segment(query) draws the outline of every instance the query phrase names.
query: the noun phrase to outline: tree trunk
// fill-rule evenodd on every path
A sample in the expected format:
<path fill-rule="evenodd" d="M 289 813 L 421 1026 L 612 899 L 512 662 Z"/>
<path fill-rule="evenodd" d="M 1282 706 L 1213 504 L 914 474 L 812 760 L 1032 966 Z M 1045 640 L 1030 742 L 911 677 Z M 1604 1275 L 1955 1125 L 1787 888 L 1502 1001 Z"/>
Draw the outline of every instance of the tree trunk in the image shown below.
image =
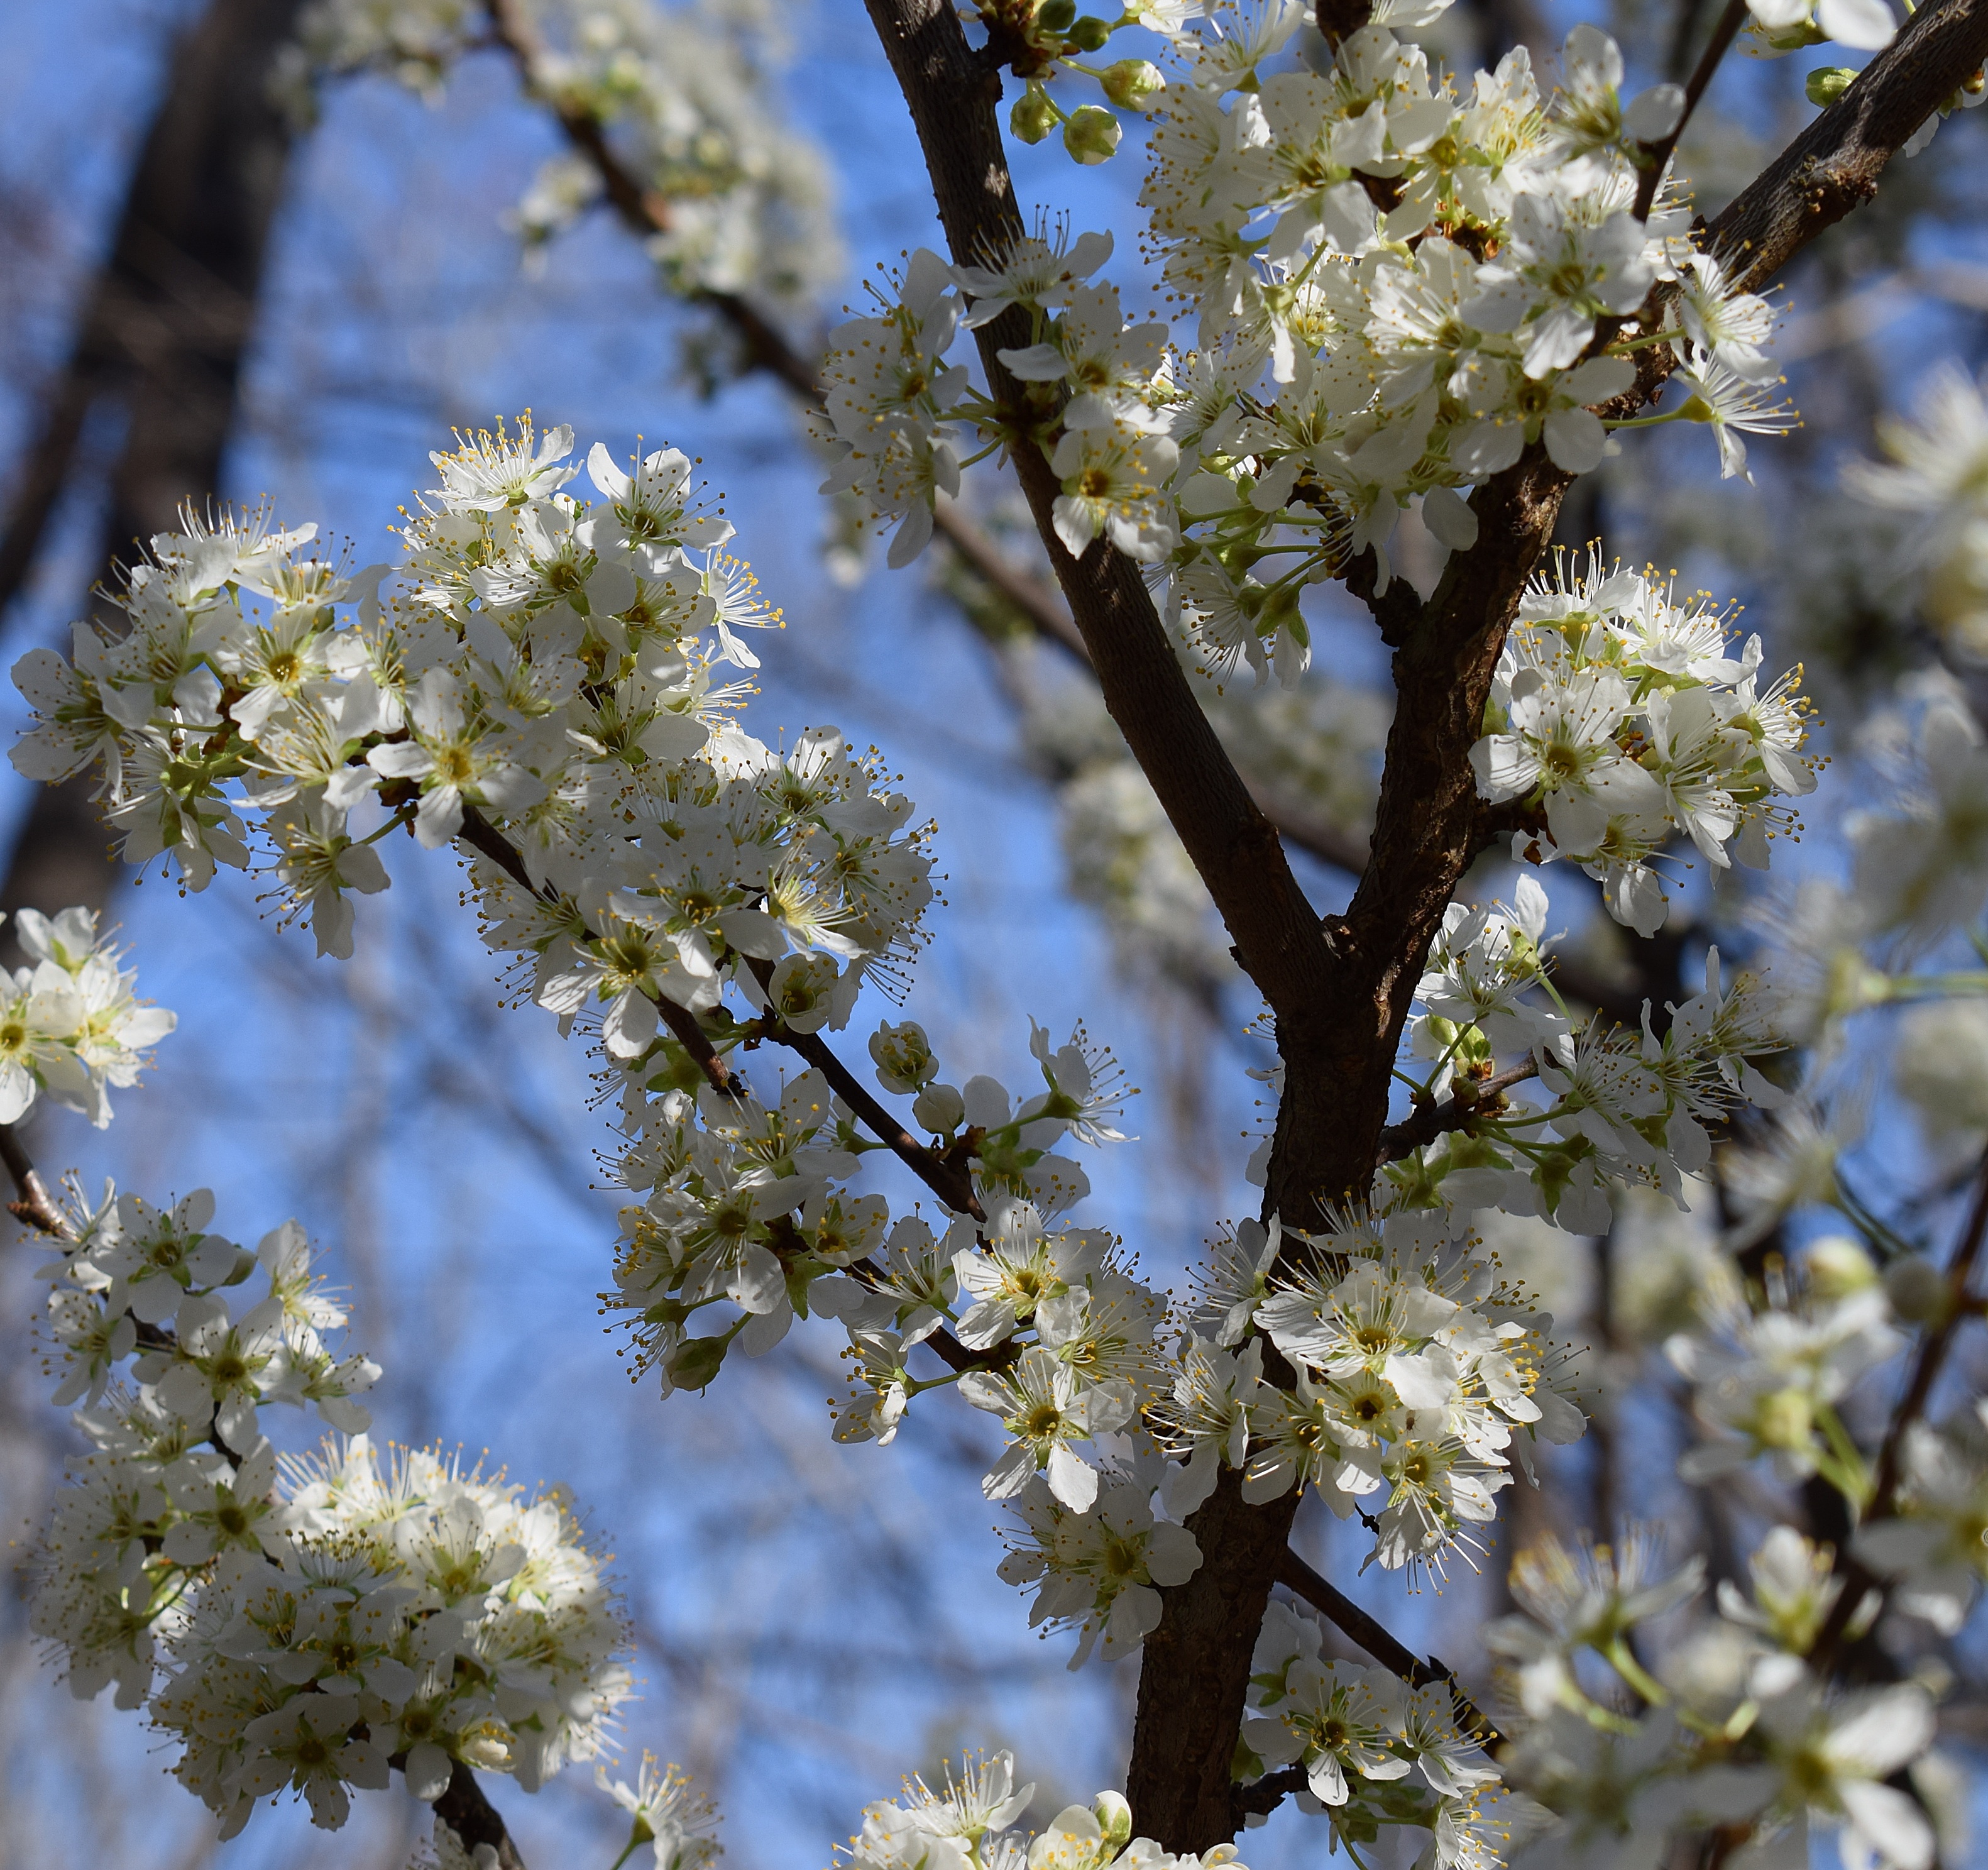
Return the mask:
<path fill-rule="evenodd" d="M 134 541 L 171 528 L 183 501 L 205 502 L 218 484 L 290 138 L 286 122 L 266 96 L 271 65 L 298 12 L 298 0 L 213 0 L 177 44 L 152 121 L 130 177 L 112 247 L 90 289 L 70 357 L 46 394 L 41 430 L 25 455 L 0 539 L 0 608 L 9 603 L 27 578 L 73 465 L 76 445 L 93 405 L 107 397 L 123 404 L 126 422 L 94 556 L 108 579 Z M 0 887 L 0 909 L 104 905 L 115 874 L 86 778 L 36 788 Z"/>

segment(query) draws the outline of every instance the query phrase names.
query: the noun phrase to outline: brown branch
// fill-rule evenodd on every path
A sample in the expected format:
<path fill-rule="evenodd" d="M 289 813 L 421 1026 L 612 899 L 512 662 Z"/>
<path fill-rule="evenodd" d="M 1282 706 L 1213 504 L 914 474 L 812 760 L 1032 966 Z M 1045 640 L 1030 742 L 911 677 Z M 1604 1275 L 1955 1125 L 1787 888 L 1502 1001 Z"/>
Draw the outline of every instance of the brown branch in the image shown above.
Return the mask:
<path fill-rule="evenodd" d="M 1892 1415 L 1873 1473 L 1871 1498 L 1858 1517 L 1867 1524 L 1888 1517 L 1896 1503 L 1905 1441 L 1913 1425 L 1921 1419 L 1954 1338 L 1966 1319 L 1980 1314 L 1968 1291 L 1988 1233 L 1988 1154 L 1984 1154 L 1969 1213 L 1947 1273 L 1948 1303 L 1942 1315 L 1927 1329 L 1919 1344 L 1907 1385 Z M 1848 1540 L 1838 1544 L 1836 1568 L 1843 1585 L 1810 1652 L 1810 1665 L 1821 1671 L 1835 1652 L 1870 1588 L 1882 1587 L 1882 1581 L 1851 1555 Z"/>
<path fill-rule="evenodd" d="M 50 1196 L 13 1124 L 0 1124 L 0 1158 L 15 1185 L 18 1199 L 6 1205 L 19 1221 L 59 1239 L 73 1240 L 76 1233 Z"/>
<path fill-rule="evenodd" d="M 1445 1133 L 1463 1129 L 1487 1115 L 1495 1115 L 1503 1108 L 1503 1093 L 1516 1084 L 1537 1077 L 1539 1067 L 1536 1060 L 1529 1060 L 1479 1082 L 1465 1077 L 1455 1080 L 1451 1097 L 1440 1103 L 1432 1101 L 1418 1105 L 1409 1118 L 1381 1131 L 1378 1161 L 1384 1163 L 1398 1160 Z"/>
<path fill-rule="evenodd" d="M 1505 1744 L 1505 1737 L 1459 1686 L 1452 1672 L 1434 1657 L 1425 1661 L 1398 1641 L 1381 1623 L 1331 1584 L 1294 1552 L 1286 1550 L 1278 1566 L 1276 1580 L 1314 1607 L 1381 1665 L 1416 1688 L 1442 1683 L 1451 1691 L 1460 1726 L 1479 1744 L 1490 1750 Z"/>
<path fill-rule="evenodd" d="M 471 1768 L 459 1760 L 455 1763 L 449 1786 L 431 1807 L 436 1815 L 455 1832 L 467 1854 L 474 1858 L 481 1846 L 489 1845 L 495 1853 L 498 1870 L 526 1870 L 524 1861 L 499 1812 L 488 1801 Z"/>
<path fill-rule="evenodd" d="M 776 1016 L 766 1023 L 766 1036 L 792 1050 L 823 1073 L 834 1091 L 886 1146 L 949 1207 L 984 1219 L 984 1214 L 966 1172 L 909 1135 L 818 1035 L 797 1033 Z M 651 996 L 664 1022 L 714 1087 L 726 1096 L 739 1095 L 740 1081 L 725 1063 L 693 1013 L 662 994 Z M 557 901 L 556 893 L 534 884 L 517 849 L 472 806 L 465 804 L 458 838 L 490 859 L 517 883 L 542 901 Z M 762 989 L 771 974 L 770 964 L 753 964 Z M 582 932 L 590 940 L 600 938 L 582 924 Z"/>
<path fill-rule="evenodd" d="M 1679 120 L 1668 136 L 1655 143 L 1639 145 L 1639 159 L 1643 168 L 1632 212 L 1637 221 L 1646 220 L 1669 161 L 1718 67 L 1748 17 L 1747 0 L 1730 0 L 1689 81 Z"/>
<path fill-rule="evenodd" d="M 1249 1785 L 1236 1787 L 1232 1798 L 1239 1829 L 1246 1815 L 1267 1814 L 1278 1808 L 1286 1797 L 1308 1789 L 1308 1774 L 1302 1766 L 1290 1766 L 1271 1773 Z"/>
<path fill-rule="evenodd" d="M 1332 964 L 1320 926 L 1290 869 L 1276 830 L 1251 796 L 1195 698 L 1136 566 L 1100 540 L 1073 557 L 1054 533 L 1053 506 L 1063 489 L 1039 446 L 1023 443 L 1013 458 L 1040 534 L 1114 719 L 1222 915 L 1242 963 L 1272 1004 L 1286 1050 L 1328 1036 L 1319 1021 L 1321 985 Z M 955 259 L 977 261 L 1025 236 L 995 117 L 1001 80 L 969 49 L 955 13 L 939 0 L 869 0 L 869 11 L 909 106 L 923 149 L 948 242 Z M 975 333 L 993 404 L 1022 420 L 1026 401 L 998 353 L 1028 343 L 1028 315 L 1012 306 Z"/>
<path fill-rule="evenodd" d="M 1756 292 L 1819 234 L 1875 195 L 1882 171 L 1908 140 L 1988 58 L 1988 0 L 1936 0 L 1917 11 L 1836 102 L 1821 113 L 1710 225 L 1706 245 L 1736 260 L 1744 255 L 1743 282 Z"/>
<path fill-rule="evenodd" d="M 1398 586 L 1380 598 L 1370 556 L 1347 581 L 1374 606 L 1393 662 L 1398 703 L 1389 738 L 1371 860 L 1347 914 L 1321 929 L 1303 900 L 1276 835 L 1203 716 L 1134 566 L 1100 543 L 1073 560 L 1053 534 L 1052 506 L 1060 489 L 1038 448 L 1022 445 L 1016 470 L 1111 713 L 1235 938 L 1236 955 L 1272 1005 L 1286 1075 L 1267 1179 L 1266 1208 L 1302 1225 L 1325 1202 L 1364 1190 L 1378 1153 L 1396 1051 L 1428 946 L 1476 846 L 1480 808 L 1468 758 L 1510 618 L 1550 541 L 1568 479 L 1537 446 L 1478 492 L 1478 543 L 1452 558 L 1427 604 Z M 1144 1649 L 1129 1791 L 1151 1834 L 1172 1851 L 1205 1849 L 1233 1828 L 1228 1774 L 1253 1642 L 1293 1507 L 1289 1500 L 1250 1508 L 1226 1481 L 1191 1521 L 1204 1550 L 1222 1556 L 1164 1596 L 1163 1619 Z M 1729 250 L 1746 249 L 1756 285 L 1873 188 L 1885 162 L 1982 59 L 1988 32 L 1988 0 L 1945 0 L 1921 12 L 1852 89 L 1720 217 L 1712 233 Z M 953 256 L 975 262 L 1023 234 L 996 118 L 1000 76 L 975 57 L 944 0 L 867 0 L 916 127 Z M 978 332 L 990 395 L 1021 427 L 1024 402 L 996 353 L 1027 343 L 1026 319 L 1012 309 Z M 1666 347 L 1651 347 L 1640 365 L 1638 405 L 1675 366 Z"/>

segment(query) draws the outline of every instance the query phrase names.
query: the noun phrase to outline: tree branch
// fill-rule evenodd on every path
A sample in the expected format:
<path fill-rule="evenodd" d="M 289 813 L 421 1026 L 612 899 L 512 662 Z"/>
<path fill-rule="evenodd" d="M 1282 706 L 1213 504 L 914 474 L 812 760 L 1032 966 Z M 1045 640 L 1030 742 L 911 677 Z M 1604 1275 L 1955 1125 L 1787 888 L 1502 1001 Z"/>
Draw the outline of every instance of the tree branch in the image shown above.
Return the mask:
<path fill-rule="evenodd" d="M 986 1217 L 965 1171 L 910 1135 L 818 1035 L 797 1033 L 776 1016 L 767 1021 L 765 1036 L 789 1048 L 823 1072 L 830 1085 L 877 1138 L 950 1208 L 983 1220 Z M 693 1013 L 662 994 L 651 996 L 662 1019 L 716 1091 L 730 1097 L 739 1095 L 740 1084 Z M 466 805 L 458 838 L 488 857 L 526 891 L 543 901 L 557 901 L 557 894 L 533 883 L 518 850 L 474 806 Z M 589 939 L 597 939 L 593 931 L 583 929 Z"/>
<path fill-rule="evenodd" d="M 1913 1425 L 1920 1420 L 1954 1338 L 1966 1319 L 1979 1314 L 1968 1292 L 1988 1233 L 1988 1153 L 1983 1155 L 1968 1218 L 1947 1271 L 1947 1308 L 1921 1339 L 1906 1386 L 1892 1415 L 1873 1473 L 1871 1498 L 1858 1517 L 1865 1524 L 1888 1518 L 1896 1504 L 1905 1440 Z M 1835 1652 L 1869 1589 L 1883 1583 L 1851 1555 L 1847 1540 L 1838 1545 L 1836 1568 L 1843 1585 L 1810 1652 L 1810 1665 L 1821 1671 Z"/>
<path fill-rule="evenodd" d="M 19 1220 L 55 1238 L 65 1240 L 74 1239 L 74 1230 L 52 1200 L 14 1124 L 0 1123 L 0 1157 L 16 1189 L 17 1199 L 6 1206 Z"/>
<path fill-rule="evenodd" d="M 1098 678 L 1107 708 L 1217 905 L 1242 964 L 1274 1009 L 1283 1050 L 1331 1043 L 1322 989 L 1334 964 L 1317 918 L 1293 876 L 1275 828 L 1252 796 L 1197 702 L 1136 566 L 1099 539 L 1080 557 L 1069 553 L 1054 532 L 1053 506 L 1063 489 L 1039 447 L 1024 443 L 1013 458 L 1043 543 Z M 927 163 L 947 242 L 955 261 L 978 262 L 1024 236 L 995 113 L 1001 77 L 972 53 L 954 12 L 941 0 L 869 0 L 869 10 L 910 109 Z M 991 397 L 998 408 L 1021 410 L 1025 399 L 998 353 L 1029 342 L 1028 315 L 1012 306 L 975 332 Z M 1288 1219 L 1310 1219 L 1307 1189 Z"/>
<path fill-rule="evenodd" d="M 1503 1093 L 1516 1084 L 1538 1076 L 1537 1061 L 1531 1059 L 1479 1081 L 1462 1077 L 1454 1080 L 1452 1097 L 1439 1103 L 1434 1101 L 1419 1105 L 1409 1118 L 1382 1131 L 1378 1147 L 1378 1162 L 1384 1163 L 1398 1160 L 1448 1132 L 1467 1128 L 1472 1122 L 1503 1109 Z"/>
<path fill-rule="evenodd" d="M 1506 1738 L 1459 1686 L 1452 1672 L 1433 1657 L 1425 1661 L 1398 1641 L 1381 1624 L 1332 1585 L 1294 1552 L 1286 1550 L 1277 1567 L 1276 1580 L 1314 1607 L 1383 1666 L 1415 1688 L 1442 1683 L 1450 1689 L 1459 1724 L 1478 1744 L 1490 1750 L 1504 1745 Z"/>
<path fill-rule="evenodd" d="M 496 1853 L 497 1870 L 526 1870 L 524 1861 L 500 1814 L 490 1804 L 471 1769 L 460 1760 L 455 1763 L 449 1786 L 431 1806 L 437 1817 L 454 1831 L 467 1853 L 473 1858 L 481 1846 L 488 1845 Z"/>
<path fill-rule="evenodd" d="M 1639 221 L 1646 219 L 1669 161 L 1718 67 L 1748 17 L 1747 0 L 1730 0 L 1689 81 L 1679 120 L 1669 134 L 1655 143 L 1640 145 L 1644 167 L 1631 214 Z"/>
<path fill-rule="evenodd" d="M 1912 136 L 1988 58 L 1988 0 L 1936 0 L 1912 15 L 1889 46 L 1879 52 L 1840 99 L 1821 113 L 1709 225 L 1706 245 L 1737 262 L 1744 255 L 1742 282 L 1755 292 L 1820 234 L 1875 195 L 1882 171 Z"/>

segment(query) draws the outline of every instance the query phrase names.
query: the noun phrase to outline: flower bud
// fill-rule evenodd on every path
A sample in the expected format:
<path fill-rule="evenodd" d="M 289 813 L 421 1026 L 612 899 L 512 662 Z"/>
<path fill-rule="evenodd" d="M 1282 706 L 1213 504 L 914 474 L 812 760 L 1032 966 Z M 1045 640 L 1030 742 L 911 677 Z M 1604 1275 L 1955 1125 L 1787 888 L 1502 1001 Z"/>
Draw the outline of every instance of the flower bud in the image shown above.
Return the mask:
<path fill-rule="evenodd" d="M 965 1119 L 965 1104 L 960 1091 L 950 1084 L 936 1084 L 928 1086 L 918 1096 L 913 1104 L 914 1119 L 928 1131 L 942 1135 L 952 1135 Z"/>
<path fill-rule="evenodd" d="M 1009 121 L 1010 131 L 1021 141 L 1031 145 L 1040 143 L 1049 136 L 1059 122 L 1059 112 L 1042 86 L 1032 81 L 1011 109 Z"/>
<path fill-rule="evenodd" d="M 1951 1305 L 1951 1289 L 1946 1276 L 1934 1263 L 1921 1255 L 1903 1255 L 1888 1266 L 1885 1276 L 1885 1292 L 1894 1312 L 1901 1320 L 1911 1324 L 1933 1324 L 1944 1317 Z"/>
<path fill-rule="evenodd" d="M 1107 68 L 1101 77 L 1102 87 L 1109 100 L 1121 107 L 1144 112 L 1151 109 L 1158 94 L 1165 88 L 1165 79 L 1157 67 L 1148 60 L 1125 59 Z"/>
<path fill-rule="evenodd" d="M 1045 0 L 1045 3 L 1039 8 L 1035 16 L 1036 26 L 1047 32 L 1061 34 L 1070 30 L 1076 18 L 1076 0 Z"/>
<path fill-rule="evenodd" d="M 1085 16 L 1077 20 L 1068 32 L 1069 39 L 1082 52 L 1094 52 L 1102 49 L 1111 36 L 1112 28 L 1105 20 L 1092 16 Z"/>
<path fill-rule="evenodd" d="M 1100 1791 L 1094 1802 L 1093 1810 L 1105 1840 L 1121 1848 L 1131 1838 L 1132 1825 L 1131 1809 L 1126 1798 L 1114 1791 Z"/>
<path fill-rule="evenodd" d="M 1811 1288 L 1817 1297 L 1832 1302 L 1875 1285 L 1878 1274 L 1870 1257 L 1860 1244 L 1846 1235 L 1832 1234 L 1810 1241 L 1804 1249 L 1804 1262 Z"/>
<path fill-rule="evenodd" d="M 1821 67 L 1810 73 L 1805 83 L 1805 94 L 1810 102 L 1823 108 L 1834 103 L 1842 96 L 1858 75 L 1856 69 L 1844 67 Z"/>
<path fill-rule="evenodd" d="M 716 1376 L 729 1344 L 729 1337 L 715 1337 L 688 1339 L 671 1354 L 665 1364 L 665 1371 L 674 1388 L 704 1390 Z"/>
<path fill-rule="evenodd" d="M 1115 152 L 1122 136 L 1122 127 L 1113 113 L 1097 106 L 1084 106 L 1071 114 L 1063 124 L 1063 141 L 1067 152 L 1080 164 L 1091 167 L 1108 160 Z"/>

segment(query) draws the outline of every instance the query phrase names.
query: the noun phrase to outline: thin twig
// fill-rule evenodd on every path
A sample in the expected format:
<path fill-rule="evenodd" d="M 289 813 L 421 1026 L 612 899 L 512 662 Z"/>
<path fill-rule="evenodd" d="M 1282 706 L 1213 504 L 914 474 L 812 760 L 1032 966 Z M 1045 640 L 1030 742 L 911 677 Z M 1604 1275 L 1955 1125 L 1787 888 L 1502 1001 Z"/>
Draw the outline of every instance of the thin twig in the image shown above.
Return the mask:
<path fill-rule="evenodd" d="M 18 1199 L 6 1206 L 20 1221 L 59 1239 L 74 1239 L 74 1230 L 52 1199 L 13 1124 L 0 1123 L 0 1156 L 15 1185 Z"/>
<path fill-rule="evenodd" d="M 1966 1226 L 1947 1270 L 1948 1304 L 1943 1314 L 1926 1332 L 1920 1342 L 1908 1382 L 1889 1422 L 1873 1473 L 1871 1496 L 1859 1517 L 1867 1524 L 1888 1517 L 1896 1502 L 1905 1441 L 1913 1425 L 1921 1419 L 1952 1341 L 1966 1319 L 1978 1314 L 1968 1291 L 1988 1233 L 1988 1154 L 1984 1154 Z M 1844 1584 L 1810 1653 L 1810 1665 L 1820 1671 L 1833 1654 L 1871 1588 L 1882 1583 L 1851 1555 L 1847 1541 L 1838 1553 L 1838 1570 Z"/>
<path fill-rule="evenodd" d="M 1724 56 L 1749 16 L 1746 0 L 1730 0 L 1687 84 L 1682 110 L 1678 123 L 1667 137 L 1656 142 L 1639 145 L 1639 159 L 1644 166 L 1632 213 L 1638 221 L 1646 220 L 1672 154 Z"/>
<path fill-rule="evenodd" d="M 1384 1667 L 1417 1688 L 1442 1683 L 1450 1689 L 1459 1723 L 1479 1745 L 1490 1751 L 1504 1745 L 1506 1738 L 1462 1689 L 1452 1670 L 1432 1657 L 1425 1661 L 1397 1639 L 1379 1621 L 1340 1591 L 1293 1551 L 1285 1550 L 1276 1570 L 1276 1581 L 1311 1605 Z"/>
<path fill-rule="evenodd" d="M 1530 1059 L 1478 1083 L 1466 1077 L 1456 1080 L 1451 1097 L 1439 1103 L 1432 1101 L 1418 1107 L 1411 1117 L 1382 1131 L 1377 1160 L 1380 1165 L 1395 1161 L 1448 1132 L 1466 1128 L 1478 1119 L 1499 1113 L 1504 1092 L 1516 1084 L 1538 1076 L 1537 1060 Z"/>
<path fill-rule="evenodd" d="M 1267 1814 L 1276 1810 L 1286 1796 L 1308 1790 L 1308 1774 L 1302 1766 L 1290 1766 L 1270 1774 L 1251 1784 L 1236 1787 L 1232 1797 L 1238 1821 L 1246 1815 Z"/>
<path fill-rule="evenodd" d="M 774 1015 L 766 1022 L 766 1036 L 789 1048 L 823 1073 L 832 1088 L 882 1142 L 950 1208 L 983 1220 L 986 1217 L 968 1176 L 955 1164 L 909 1135 L 818 1035 L 797 1033 Z M 739 1094 L 740 1080 L 727 1066 L 693 1014 L 664 995 L 651 995 L 661 1017 L 715 1089 L 729 1097 Z M 516 848 L 472 806 L 465 806 L 458 838 L 489 858 L 522 886 L 543 901 L 557 901 L 556 893 L 534 884 Z M 600 938 L 582 924 L 580 931 L 589 940 Z M 766 966 L 762 988 L 772 970 Z"/>

